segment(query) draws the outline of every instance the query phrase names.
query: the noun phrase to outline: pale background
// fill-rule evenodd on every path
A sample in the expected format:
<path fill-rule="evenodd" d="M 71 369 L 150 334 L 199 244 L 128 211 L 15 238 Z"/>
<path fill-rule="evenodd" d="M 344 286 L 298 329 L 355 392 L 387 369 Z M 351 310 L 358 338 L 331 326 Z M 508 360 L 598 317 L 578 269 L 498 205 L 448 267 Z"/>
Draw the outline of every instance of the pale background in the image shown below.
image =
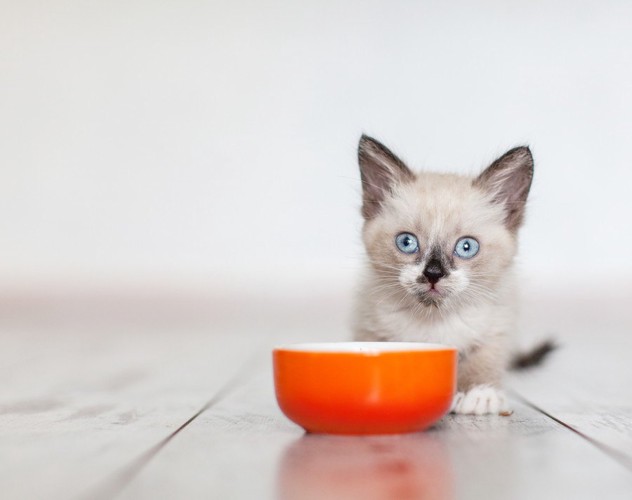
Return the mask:
<path fill-rule="evenodd" d="M 398 485 L 406 494 L 445 499 L 630 499 L 632 460 L 632 230 L 632 1 L 569 2 L 273 1 L 132 0 L 0 1 L 0 483 L 2 499 L 118 498 L 293 498 L 290 487 L 333 499 L 355 490 L 357 499 Z M 275 402 L 270 351 L 278 343 L 348 339 L 351 289 L 362 264 L 360 194 L 355 148 L 362 131 L 377 136 L 413 166 L 474 173 L 515 144 L 531 144 L 536 160 L 536 174 L 519 260 L 525 278 L 521 344 L 531 347 L 535 338 L 551 336 L 561 346 L 539 370 L 509 378 L 514 417 L 448 417 L 431 433 L 390 440 L 389 449 L 368 449 L 364 440 L 330 442 L 311 439 L 282 415 Z M 583 434 L 586 439 L 553 421 L 543 410 Z M 332 481 L 334 468 L 345 473 L 345 482 Z M 515 393 L 543 408 L 524 407 Z"/>
<path fill-rule="evenodd" d="M 105 289 L 212 289 L 252 294 L 349 288 L 361 266 L 359 182 L 354 149 L 363 131 L 385 142 L 413 166 L 473 173 L 510 147 L 530 143 L 536 159 L 536 175 L 519 259 L 524 274 L 542 286 L 572 283 L 589 290 L 610 281 L 617 290 L 632 274 L 630 215 L 632 207 L 632 3 L 624 1 L 552 2 L 368 2 L 200 2 L 196 1 L 36 2 L 1 2 L 0 25 L 0 287 L 4 290 Z"/>

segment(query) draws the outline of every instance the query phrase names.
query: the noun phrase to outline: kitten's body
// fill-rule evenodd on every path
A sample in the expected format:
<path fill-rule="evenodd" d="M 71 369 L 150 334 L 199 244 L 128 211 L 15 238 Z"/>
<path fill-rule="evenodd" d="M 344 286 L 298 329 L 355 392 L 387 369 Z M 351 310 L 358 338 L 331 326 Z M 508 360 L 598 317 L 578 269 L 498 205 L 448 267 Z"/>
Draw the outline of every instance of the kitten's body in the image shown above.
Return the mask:
<path fill-rule="evenodd" d="M 523 210 L 531 180 L 533 166 L 528 148 L 513 149 L 478 177 L 428 173 L 414 174 L 391 152 L 375 140 L 363 136 L 360 145 L 360 163 L 363 185 L 363 213 L 365 220 L 363 238 L 369 259 L 369 264 L 358 289 L 354 330 L 356 340 L 388 340 L 438 342 L 453 345 L 459 350 L 458 393 L 453 410 L 462 413 L 487 413 L 507 410 L 500 387 L 502 376 L 509 360 L 509 336 L 516 329 L 517 291 L 512 262 L 517 248 L 517 231 L 522 222 Z M 454 244 L 464 237 L 473 237 L 480 243 L 480 249 L 473 257 L 459 258 Z M 419 244 L 416 252 L 408 254 L 401 251 L 395 246 L 395 238 L 401 233 L 413 235 Z"/>

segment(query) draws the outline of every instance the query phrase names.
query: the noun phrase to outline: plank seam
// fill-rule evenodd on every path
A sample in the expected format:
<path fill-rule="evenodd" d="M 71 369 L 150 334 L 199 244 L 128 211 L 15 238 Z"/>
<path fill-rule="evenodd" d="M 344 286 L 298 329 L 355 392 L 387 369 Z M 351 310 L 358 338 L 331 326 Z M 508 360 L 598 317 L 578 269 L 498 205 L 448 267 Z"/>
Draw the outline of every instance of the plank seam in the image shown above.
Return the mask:
<path fill-rule="evenodd" d="M 162 450 L 181 432 L 201 415 L 224 399 L 241 385 L 254 371 L 255 364 L 254 360 L 260 353 L 261 349 L 257 349 L 253 355 L 233 375 L 201 408 L 173 431 L 118 471 L 104 480 L 102 484 L 88 493 L 78 496 L 78 499 L 91 500 L 112 499 L 119 495 Z"/>
<path fill-rule="evenodd" d="M 589 443 L 600 451 L 624 467 L 630 472 L 632 472 L 632 457 L 627 454 L 616 449 L 588 435 L 571 425 L 556 417 L 521 395 L 511 390 L 507 392 L 527 406 L 540 413 L 566 429 L 572 432 Z"/>

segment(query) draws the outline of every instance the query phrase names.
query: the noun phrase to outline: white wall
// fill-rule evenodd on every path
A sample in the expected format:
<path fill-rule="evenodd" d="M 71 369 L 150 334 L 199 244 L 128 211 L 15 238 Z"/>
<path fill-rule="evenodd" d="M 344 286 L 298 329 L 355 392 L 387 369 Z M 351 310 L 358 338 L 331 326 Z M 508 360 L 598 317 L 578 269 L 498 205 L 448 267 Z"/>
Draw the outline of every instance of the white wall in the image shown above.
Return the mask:
<path fill-rule="evenodd" d="M 632 205 L 632 2 L 557 2 L 386 2 L 211 2 L 175 1 L 131 2 L 1 2 L 0 31 L 0 281 L 3 287 L 69 284 L 190 282 L 242 286 L 349 279 L 361 263 L 359 197 L 355 149 L 361 131 L 377 136 L 414 166 L 473 172 L 515 144 L 531 143 L 537 168 L 528 222 L 523 235 L 522 266 L 529 275 L 603 276 L 632 271 L 630 218 Z"/>

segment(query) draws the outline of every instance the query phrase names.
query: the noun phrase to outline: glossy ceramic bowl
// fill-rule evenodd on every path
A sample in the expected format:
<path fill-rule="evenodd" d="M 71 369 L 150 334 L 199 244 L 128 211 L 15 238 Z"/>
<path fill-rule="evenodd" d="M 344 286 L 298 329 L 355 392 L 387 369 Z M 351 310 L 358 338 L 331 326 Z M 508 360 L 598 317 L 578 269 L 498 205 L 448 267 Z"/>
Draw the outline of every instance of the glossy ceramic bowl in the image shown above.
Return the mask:
<path fill-rule="evenodd" d="M 388 434 L 420 431 L 429 427 L 449 411 L 456 386 L 457 352 L 454 348 L 437 344 L 398 342 L 345 342 L 341 343 L 311 343 L 280 346 L 273 350 L 274 378 L 277 401 L 286 416 L 309 432 L 337 434 Z"/>

